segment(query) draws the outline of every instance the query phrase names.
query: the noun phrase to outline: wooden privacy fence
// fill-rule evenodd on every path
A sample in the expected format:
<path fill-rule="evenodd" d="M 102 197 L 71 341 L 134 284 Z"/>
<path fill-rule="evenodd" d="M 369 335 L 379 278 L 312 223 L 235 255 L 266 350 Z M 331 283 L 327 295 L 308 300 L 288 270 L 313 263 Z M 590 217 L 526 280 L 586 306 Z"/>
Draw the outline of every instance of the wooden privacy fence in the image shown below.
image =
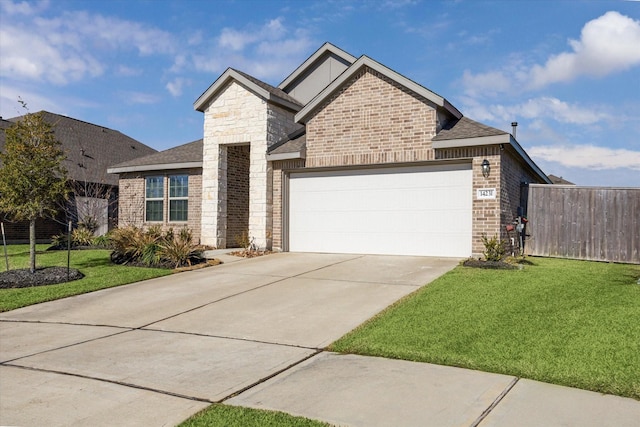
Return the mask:
<path fill-rule="evenodd" d="M 558 185 L 529 184 L 528 192 L 527 216 L 529 221 L 527 228 L 528 237 L 525 248 L 527 254 L 544 256 L 640 264 L 640 188 L 585 187 Z"/>

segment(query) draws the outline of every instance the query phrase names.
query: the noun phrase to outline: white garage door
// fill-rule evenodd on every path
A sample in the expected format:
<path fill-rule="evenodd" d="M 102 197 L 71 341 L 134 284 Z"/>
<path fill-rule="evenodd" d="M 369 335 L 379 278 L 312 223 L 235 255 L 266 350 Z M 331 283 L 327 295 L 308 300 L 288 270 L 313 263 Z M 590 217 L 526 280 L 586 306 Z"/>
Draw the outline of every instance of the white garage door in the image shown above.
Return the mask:
<path fill-rule="evenodd" d="M 289 181 L 289 250 L 295 252 L 322 252 L 466 257 L 471 256 L 472 213 L 472 172 L 470 164 L 382 168 L 323 172 L 291 173 Z"/>

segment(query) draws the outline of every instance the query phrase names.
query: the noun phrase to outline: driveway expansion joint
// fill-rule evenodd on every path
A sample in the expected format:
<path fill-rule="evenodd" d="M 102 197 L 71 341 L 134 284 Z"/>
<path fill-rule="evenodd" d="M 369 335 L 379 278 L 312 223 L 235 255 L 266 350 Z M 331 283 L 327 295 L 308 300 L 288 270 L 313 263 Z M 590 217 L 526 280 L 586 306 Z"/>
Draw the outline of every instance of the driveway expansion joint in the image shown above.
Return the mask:
<path fill-rule="evenodd" d="M 306 361 L 324 352 L 324 350 L 317 350 L 311 354 L 301 359 L 296 361 L 282 369 L 275 372 L 235 392 L 215 402 L 216 403 L 222 403 L 247 391 L 277 376 Z"/>
<path fill-rule="evenodd" d="M 125 382 L 90 376 L 62 371 L 38 368 L 14 364 L 7 364 L 4 366 L 21 369 L 30 371 L 51 373 L 90 380 L 102 382 L 136 389 L 143 390 L 184 399 L 212 404 L 217 402 L 208 399 L 185 395 L 178 393 L 153 388 Z"/>
<path fill-rule="evenodd" d="M 243 342 L 271 345 L 317 351 L 322 351 L 323 349 L 319 348 L 285 343 L 273 342 L 268 341 L 245 338 L 227 336 L 215 335 L 193 332 L 166 330 L 143 327 L 131 330 L 155 332 L 193 336 L 208 338 L 224 339 Z"/>
<path fill-rule="evenodd" d="M 495 408 L 513 388 L 521 378 L 515 377 L 507 386 L 496 398 L 492 403 L 469 427 L 477 427 Z"/>

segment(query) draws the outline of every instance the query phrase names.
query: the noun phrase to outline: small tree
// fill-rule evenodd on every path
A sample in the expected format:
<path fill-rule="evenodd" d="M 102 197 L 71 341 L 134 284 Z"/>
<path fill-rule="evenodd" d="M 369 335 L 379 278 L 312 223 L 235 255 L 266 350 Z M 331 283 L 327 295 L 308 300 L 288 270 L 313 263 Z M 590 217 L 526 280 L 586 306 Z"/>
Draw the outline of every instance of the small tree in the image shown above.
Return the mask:
<path fill-rule="evenodd" d="M 55 139 L 51 125 L 46 122 L 40 113 L 27 113 L 21 120 L 6 130 L 5 152 L 0 152 L 0 211 L 5 211 L 13 220 L 28 220 L 30 225 L 29 230 L 30 252 L 30 272 L 35 272 L 36 265 L 35 258 L 35 220 L 55 213 L 56 203 L 67 195 L 66 184 L 66 170 L 61 163 L 65 158 L 60 142 Z M 19 101 L 27 111 L 26 103 Z"/>

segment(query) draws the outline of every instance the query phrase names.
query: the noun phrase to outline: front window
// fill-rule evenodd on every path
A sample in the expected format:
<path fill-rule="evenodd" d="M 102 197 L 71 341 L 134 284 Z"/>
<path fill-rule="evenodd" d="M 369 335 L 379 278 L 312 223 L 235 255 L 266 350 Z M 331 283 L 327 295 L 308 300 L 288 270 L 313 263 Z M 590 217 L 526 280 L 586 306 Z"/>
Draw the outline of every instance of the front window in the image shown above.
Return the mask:
<path fill-rule="evenodd" d="M 184 222 L 188 220 L 188 175 L 176 175 L 169 177 L 169 221 Z"/>
<path fill-rule="evenodd" d="M 146 191 L 145 220 L 149 222 L 163 222 L 164 185 L 164 181 L 163 177 L 146 177 Z"/>

